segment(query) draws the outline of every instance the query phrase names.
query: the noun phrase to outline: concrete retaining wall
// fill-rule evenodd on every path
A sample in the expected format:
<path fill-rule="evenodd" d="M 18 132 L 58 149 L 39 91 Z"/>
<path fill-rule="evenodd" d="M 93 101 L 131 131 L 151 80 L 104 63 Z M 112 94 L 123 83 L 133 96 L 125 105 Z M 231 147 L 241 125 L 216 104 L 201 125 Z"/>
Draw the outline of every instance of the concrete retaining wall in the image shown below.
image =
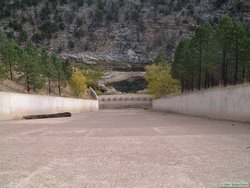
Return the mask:
<path fill-rule="evenodd" d="M 245 85 L 235 86 L 224 88 L 217 88 L 194 93 L 182 94 L 170 96 L 153 101 L 153 110 L 170 112 L 175 113 L 181 113 L 191 115 L 220 119 L 250 122 L 250 85 L 249 84 Z"/>
<path fill-rule="evenodd" d="M 31 95 L 15 93 L 0 92 L 0 120 L 6 120 L 17 119 L 21 118 L 25 115 L 30 115 L 47 114 L 65 112 L 77 113 L 89 111 L 98 111 L 98 100 L 88 100 L 68 98 L 37 95 Z"/>

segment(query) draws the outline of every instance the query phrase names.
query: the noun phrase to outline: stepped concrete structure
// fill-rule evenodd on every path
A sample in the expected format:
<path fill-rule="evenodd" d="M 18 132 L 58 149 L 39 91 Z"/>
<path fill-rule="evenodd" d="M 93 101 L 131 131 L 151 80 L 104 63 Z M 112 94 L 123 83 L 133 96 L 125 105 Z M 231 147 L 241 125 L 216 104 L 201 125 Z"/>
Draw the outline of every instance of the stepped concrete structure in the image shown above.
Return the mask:
<path fill-rule="evenodd" d="M 98 97 L 99 105 L 100 109 L 119 109 L 132 108 L 136 108 L 151 109 L 152 107 L 152 96 L 148 95 L 140 94 L 123 94 L 119 95 L 106 95 L 100 96 Z"/>

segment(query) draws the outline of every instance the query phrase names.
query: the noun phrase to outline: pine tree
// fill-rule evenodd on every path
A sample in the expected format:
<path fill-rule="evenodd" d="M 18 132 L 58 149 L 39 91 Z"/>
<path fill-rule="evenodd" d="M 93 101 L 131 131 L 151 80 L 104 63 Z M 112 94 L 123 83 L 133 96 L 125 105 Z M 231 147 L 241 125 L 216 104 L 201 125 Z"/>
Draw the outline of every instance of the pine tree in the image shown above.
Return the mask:
<path fill-rule="evenodd" d="M 14 41 L 10 40 L 12 41 L 5 40 L 7 41 L 3 42 L 3 46 L 1 52 L 2 55 L 1 56 L 2 60 L 5 65 L 6 68 L 9 72 L 10 79 L 13 80 L 13 74 L 14 68 L 16 65 L 18 61 L 18 48 L 17 44 Z"/>
<path fill-rule="evenodd" d="M 3 63 L 2 65 L 0 61 L 0 80 L 5 77 L 5 69 L 3 65 Z"/>
<path fill-rule="evenodd" d="M 235 85 L 240 82 L 239 77 L 240 69 L 245 69 L 246 60 L 247 61 L 249 57 L 247 57 L 249 52 L 249 50 L 247 53 L 247 48 L 250 48 L 248 47 L 247 46 L 247 32 L 240 21 L 238 20 L 237 19 L 234 23 L 233 34 L 232 42 L 233 46 L 234 66 L 234 79 L 233 81 Z"/>
<path fill-rule="evenodd" d="M 53 65 L 53 61 L 52 59 L 47 53 L 45 50 L 43 50 L 41 60 L 42 58 L 43 69 L 43 73 L 47 79 L 48 83 L 48 93 L 51 94 L 52 90 L 52 81 L 53 83 L 56 79 L 56 68 L 54 63 Z"/>
<path fill-rule="evenodd" d="M 248 30 L 245 36 L 243 41 L 242 39 L 242 48 L 240 52 L 241 52 L 241 58 L 242 70 L 241 79 L 241 83 L 244 83 L 246 81 L 250 82 L 250 52 L 249 54 L 250 48 L 250 33 Z"/>
<path fill-rule="evenodd" d="M 229 74 L 228 69 L 229 71 L 229 66 L 231 58 L 232 43 L 233 33 L 233 23 L 229 16 L 224 16 L 220 19 L 218 29 L 217 28 L 217 33 L 219 45 L 219 52 L 221 56 L 221 83 L 223 86 L 227 86 L 229 82 Z"/>
<path fill-rule="evenodd" d="M 55 72 L 57 84 L 58 92 L 58 93 L 61 97 L 61 91 L 63 86 L 65 85 L 66 79 L 63 69 L 63 62 L 64 61 L 60 60 L 54 56 L 52 58 L 53 63 L 55 67 Z"/>
<path fill-rule="evenodd" d="M 210 52 L 211 46 L 210 44 L 212 40 L 213 33 L 213 29 L 209 23 L 205 22 L 198 26 L 195 33 L 194 42 L 198 59 L 198 68 L 197 66 L 198 72 L 198 81 L 197 86 L 198 84 L 198 90 L 200 90 L 202 86 L 202 73 L 205 72 L 205 79 L 208 80 L 208 70 L 207 66 L 209 66 L 209 60 L 210 58 L 206 54 L 210 53 L 211 56 L 212 54 Z M 206 80 L 205 82 L 205 88 L 207 84 Z"/>
<path fill-rule="evenodd" d="M 28 43 L 27 47 L 24 49 L 20 49 L 19 54 L 19 61 L 20 61 L 19 65 L 19 69 L 18 70 L 23 74 L 20 76 L 20 80 L 22 77 L 25 81 L 27 92 L 30 92 L 32 87 L 34 92 L 36 92 L 37 89 L 41 89 L 44 85 L 44 81 L 42 73 L 40 58 L 38 54 L 37 48 L 31 43 Z"/>
<path fill-rule="evenodd" d="M 179 44 L 176 50 L 175 57 L 172 67 L 173 67 L 172 73 L 174 76 L 174 78 L 181 80 L 181 84 L 182 92 L 187 91 L 193 90 L 195 86 L 195 79 L 197 71 L 197 58 L 196 51 L 194 47 L 194 41 L 191 39 L 183 39 Z"/>
<path fill-rule="evenodd" d="M 167 63 L 165 53 L 163 52 L 159 52 L 157 55 L 156 59 L 154 61 L 155 64 L 158 65 L 165 65 Z"/>

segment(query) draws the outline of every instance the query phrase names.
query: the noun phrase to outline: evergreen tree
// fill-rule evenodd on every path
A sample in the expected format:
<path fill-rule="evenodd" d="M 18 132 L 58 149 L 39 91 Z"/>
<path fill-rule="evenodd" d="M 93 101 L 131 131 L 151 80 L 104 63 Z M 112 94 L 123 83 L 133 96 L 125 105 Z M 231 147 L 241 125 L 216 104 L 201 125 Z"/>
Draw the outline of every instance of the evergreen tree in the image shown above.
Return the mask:
<path fill-rule="evenodd" d="M 0 80 L 5 77 L 5 69 L 3 65 L 3 63 L 2 65 L 0 61 Z"/>
<path fill-rule="evenodd" d="M 56 68 L 51 57 L 49 56 L 45 50 L 43 50 L 41 60 L 42 58 L 43 69 L 43 73 L 47 79 L 48 83 L 48 93 L 51 94 L 52 90 L 52 82 L 56 80 Z"/>
<path fill-rule="evenodd" d="M 234 75 L 233 73 L 234 78 L 233 80 L 234 84 L 236 84 L 240 82 L 239 77 L 240 69 L 244 69 L 246 62 L 247 61 L 249 57 L 248 56 L 249 51 L 247 53 L 247 48 L 250 49 L 247 46 L 247 33 L 242 24 L 239 20 L 238 20 L 234 22 L 233 35 L 232 41 L 233 49 L 233 53 L 232 51 L 234 58 L 233 57 L 234 63 Z M 244 70 L 240 71 L 242 72 Z M 244 81 L 244 78 L 243 79 Z"/>
<path fill-rule="evenodd" d="M 241 75 L 242 79 L 241 78 L 243 84 L 246 80 L 249 82 L 250 82 L 250 52 L 249 54 L 250 50 L 250 32 L 248 32 L 250 31 L 246 32 L 246 34 L 242 44 L 243 48 L 241 51 L 242 55 L 241 61 L 243 62 L 242 69 L 242 77 Z"/>
<path fill-rule="evenodd" d="M 213 55 L 210 53 L 211 46 L 210 44 L 212 40 L 213 34 L 213 29 L 209 23 L 205 22 L 198 26 L 195 33 L 194 42 L 198 59 L 198 68 L 197 66 L 198 72 L 198 81 L 197 86 L 198 84 L 198 90 L 200 90 L 202 86 L 202 75 L 203 71 L 205 71 L 205 75 L 207 78 L 208 74 L 207 66 L 209 66 L 210 61 L 209 63 L 210 58 L 205 54 L 208 54 Z"/>
<path fill-rule="evenodd" d="M 59 59 L 54 56 L 49 55 L 49 54 L 43 50 L 41 54 L 36 47 L 30 42 L 28 43 L 26 48 L 20 48 L 17 43 L 13 41 L 8 39 L 4 33 L 0 31 L 0 76 L 1 78 L 5 76 L 5 72 L 7 69 L 12 80 L 14 76 L 13 72 L 16 71 L 18 72 L 18 81 L 24 81 L 26 88 L 27 92 L 30 92 L 32 88 L 34 92 L 44 87 L 47 80 L 48 84 L 48 93 L 52 93 L 52 83 L 55 82 L 57 83 L 58 91 L 59 95 L 61 95 L 61 88 L 66 85 L 70 78 L 72 73 L 72 68 L 69 61 L 64 61 Z"/>
<path fill-rule="evenodd" d="M 64 61 L 60 60 L 54 56 L 52 58 L 53 63 L 55 67 L 55 74 L 57 83 L 58 93 L 61 97 L 61 90 L 64 85 L 65 85 L 66 79 L 63 69 L 63 62 Z"/>
<path fill-rule="evenodd" d="M 158 65 L 165 65 L 167 63 L 165 53 L 163 52 L 159 52 L 157 55 L 156 59 L 154 61 L 155 64 Z"/>
<path fill-rule="evenodd" d="M 219 24 L 217 31 L 217 35 L 219 44 L 219 51 L 221 58 L 220 57 L 221 65 L 221 83 L 223 86 L 227 86 L 229 82 L 229 71 L 228 73 L 231 57 L 232 46 L 233 32 L 234 26 L 232 20 L 228 17 L 230 16 L 224 16 L 220 19 Z"/>
<path fill-rule="evenodd" d="M 196 51 L 194 47 L 194 41 L 191 39 L 183 39 L 179 44 L 176 50 L 175 57 L 174 61 L 172 65 L 173 68 L 172 73 L 174 77 L 175 78 L 181 80 L 181 84 L 182 92 L 187 91 L 193 90 L 195 85 L 195 79 L 197 72 L 197 60 Z"/>
<path fill-rule="evenodd" d="M 62 61 L 62 67 L 64 74 L 65 77 L 68 82 L 69 82 L 71 76 L 73 71 L 72 68 L 72 67 L 69 60 L 64 60 L 66 61 Z"/>
<path fill-rule="evenodd" d="M 37 49 L 36 48 L 32 43 L 28 43 L 27 47 L 25 49 L 21 49 L 19 52 L 19 62 L 20 60 L 19 66 L 19 70 L 23 73 L 21 77 L 22 78 L 24 78 L 27 91 L 29 93 L 32 87 L 35 93 L 36 91 L 36 89 L 40 89 L 43 87 L 44 83 L 44 81 L 41 68 Z"/>
<path fill-rule="evenodd" d="M 239 20 L 233 20 L 227 16 L 225 16 L 220 19 L 218 26 L 214 27 L 207 23 L 203 23 L 198 26 L 196 30 L 195 35 L 193 38 L 181 40 L 176 49 L 174 61 L 172 65 L 172 73 L 173 77 L 179 79 L 181 82 L 182 88 L 182 92 L 192 90 L 196 87 L 199 91 L 202 88 L 207 88 L 216 86 L 220 84 L 226 86 L 229 84 L 234 84 L 243 83 L 250 80 L 250 53 L 249 55 L 250 47 L 250 35 Z"/>
<path fill-rule="evenodd" d="M 16 65 L 18 61 L 18 46 L 15 42 L 11 40 L 11 41 L 6 40 L 6 41 L 3 42 L 3 44 L 1 52 L 1 56 L 2 60 L 5 65 L 6 68 L 9 72 L 10 79 L 13 80 L 13 74 L 14 68 Z"/>

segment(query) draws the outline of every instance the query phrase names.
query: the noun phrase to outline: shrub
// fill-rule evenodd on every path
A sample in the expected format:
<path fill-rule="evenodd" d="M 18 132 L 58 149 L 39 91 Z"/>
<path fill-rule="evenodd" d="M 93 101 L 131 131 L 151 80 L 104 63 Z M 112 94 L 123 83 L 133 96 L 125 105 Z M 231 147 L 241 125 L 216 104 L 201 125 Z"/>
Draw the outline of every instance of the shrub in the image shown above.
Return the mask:
<path fill-rule="evenodd" d="M 157 65 L 153 64 L 146 67 L 146 80 L 148 84 L 148 92 L 153 95 L 157 98 L 161 97 L 168 94 L 176 92 L 179 90 L 179 85 L 178 81 L 172 78 L 171 74 L 171 70 L 169 65 Z"/>
<path fill-rule="evenodd" d="M 69 42 L 68 40 L 68 47 L 72 49 L 73 49 L 75 45 L 74 46 L 74 42 L 70 40 Z"/>
<path fill-rule="evenodd" d="M 87 90 L 86 79 L 81 72 L 77 71 L 73 73 L 70 79 L 69 83 L 72 90 L 75 96 L 79 97 L 83 95 L 86 91 Z"/>

